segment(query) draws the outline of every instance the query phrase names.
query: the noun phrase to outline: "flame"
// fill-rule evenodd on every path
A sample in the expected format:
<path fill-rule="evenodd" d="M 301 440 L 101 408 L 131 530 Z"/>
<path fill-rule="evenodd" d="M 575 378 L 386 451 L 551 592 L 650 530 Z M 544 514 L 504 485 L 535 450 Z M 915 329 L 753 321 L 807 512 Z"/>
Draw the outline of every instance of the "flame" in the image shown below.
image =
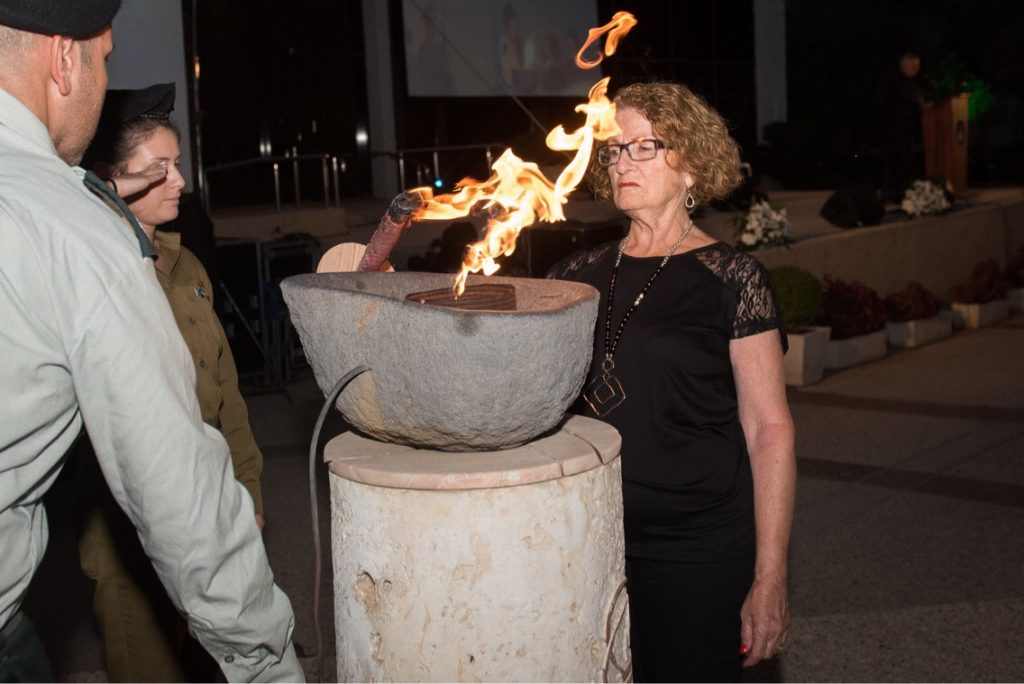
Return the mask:
<path fill-rule="evenodd" d="M 459 182 L 454 193 L 434 197 L 431 188 L 415 188 L 426 203 L 414 216 L 414 220 L 448 220 L 466 216 L 472 212 L 483 211 L 490 215 L 484 238 L 468 247 L 462 266 L 453 286 L 455 297 L 462 295 L 469 272 L 491 275 L 499 269 L 496 257 L 512 255 L 519 234 L 523 228 L 538 221 L 553 222 L 565 220 L 563 209 L 568 197 L 584 178 L 595 140 L 605 140 L 620 132 L 614 120 L 615 106 L 607 97 L 609 78 L 603 78 L 590 89 L 587 102 L 576 106 L 575 111 L 586 116 L 584 124 L 570 134 L 560 125 L 551 130 L 546 139 L 548 148 L 559 151 L 577 151 L 572 160 L 553 183 L 541 172 L 536 163 L 522 160 L 508 149 L 493 163 L 491 176 L 483 183 L 467 177 Z M 612 56 L 619 41 L 637 22 L 629 12 L 618 12 L 609 24 L 589 31 L 588 39 L 577 55 L 576 64 L 582 68 L 591 68 L 602 61 L 587 62 L 582 59 L 582 52 L 601 36 L 608 33 L 603 55 Z"/>
<path fill-rule="evenodd" d="M 583 54 L 589 46 L 606 33 L 609 34 L 605 44 L 603 55 L 609 57 L 613 55 L 617 48 L 618 42 L 638 22 L 630 12 L 620 11 L 614 15 L 612 21 L 601 27 L 590 29 L 587 40 L 577 53 L 576 64 L 580 69 L 588 69 L 598 66 L 604 57 L 599 53 L 598 58 L 593 61 L 584 61 Z"/>

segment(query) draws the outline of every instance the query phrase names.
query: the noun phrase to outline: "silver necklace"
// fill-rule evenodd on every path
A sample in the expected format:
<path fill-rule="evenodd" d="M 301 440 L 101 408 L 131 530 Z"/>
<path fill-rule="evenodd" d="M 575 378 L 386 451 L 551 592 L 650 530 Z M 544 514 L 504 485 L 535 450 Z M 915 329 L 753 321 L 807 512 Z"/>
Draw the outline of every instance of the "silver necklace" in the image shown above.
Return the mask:
<path fill-rule="evenodd" d="M 589 384 L 583 394 L 584 399 L 598 417 L 603 417 L 621 404 L 626 399 L 626 394 L 620 382 L 613 372 L 615 368 L 614 357 L 626 323 L 637 308 L 667 263 L 689 234 L 694 225 L 691 219 L 687 226 L 662 260 L 648 281 L 624 315 L 613 338 L 611 334 L 611 321 L 617 277 L 627 238 L 623 239 L 619 246 L 616 259 L 610 279 L 605 321 L 604 356 L 601 366 L 601 374 Z"/>

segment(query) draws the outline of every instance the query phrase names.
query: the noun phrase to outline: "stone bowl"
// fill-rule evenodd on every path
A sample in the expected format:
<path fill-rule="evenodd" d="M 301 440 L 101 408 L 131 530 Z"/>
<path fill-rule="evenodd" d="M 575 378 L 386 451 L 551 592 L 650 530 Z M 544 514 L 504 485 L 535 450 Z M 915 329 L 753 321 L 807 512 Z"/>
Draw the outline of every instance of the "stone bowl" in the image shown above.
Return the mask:
<path fill-rule="evenodd" d="M 281 282 L 283 295 L 320 388 L 327 396 L 340 378 L 355 367 L 365 365 L 372 369 L 351 382 L 335 404 L 351 425 L 364 434 L 383 441 L 446 451 L 485 451 L 520 446 L 556 426 L 579 393 L 591 360 L 599 293 L 589 285 L 555 280 L 470 276 L 466 284 L 503 283 L 515 286 L 517 311 L 461 310 L 404 300 L 407 294 L 452 286 L 452 275 L 424 273 L 354 273 L 309 274 L 290 277 Z"/>

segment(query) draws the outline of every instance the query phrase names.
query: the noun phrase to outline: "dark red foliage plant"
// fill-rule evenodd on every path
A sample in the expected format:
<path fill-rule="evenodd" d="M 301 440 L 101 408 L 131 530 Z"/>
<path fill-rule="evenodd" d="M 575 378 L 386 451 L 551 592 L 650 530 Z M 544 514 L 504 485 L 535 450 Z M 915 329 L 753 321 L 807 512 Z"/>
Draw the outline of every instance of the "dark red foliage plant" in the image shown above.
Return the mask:
<path fill-rule="evenodd" d="M 967 282 L 955 287 L 953 291 L 953 301 L 960 303 L 983 303 L 1007 297 L 1008 287 L 1007 282 L 1002 270 L 995 259 L 990 259 L 980 263 L 976 266 Z"/>
<path fill-rule="evenodd" d="M 1009 286 L 1015 288 L 1024 287 L 1024 247 L 1012 260 L 1011 258 L 1007 266 L 1005 276 Z"/>
<path fill-rule="evenodd" d="M 941 303 L 939 299 L 922 285 L 915 281 L 910 281 L 899 291 L 889 295 L 884 299 L 888 321 L 903 322 L 912 320 L 932 318 L 937 315 L 941 307 Z"/>
<path fill-rule="evenodd" d="M 885 304 L 875 291 L 862 283 L 855 281 L 846 282 L 827 275 L 824 278 L 823 305 L 825 319 L 832 329 L 831 336 L 833 340 L 845 339 L 878 331 L 885 327 L 886 319 L 886 309 Z"/>

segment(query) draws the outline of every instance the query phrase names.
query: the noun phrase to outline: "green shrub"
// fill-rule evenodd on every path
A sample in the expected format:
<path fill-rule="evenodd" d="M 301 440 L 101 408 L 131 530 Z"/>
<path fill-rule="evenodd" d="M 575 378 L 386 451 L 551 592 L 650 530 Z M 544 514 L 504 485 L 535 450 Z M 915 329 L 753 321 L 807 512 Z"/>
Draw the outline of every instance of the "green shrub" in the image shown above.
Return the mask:
<path fill-rule="evenodd" d="M 799 328 L 817 324 L 822 317 L 823 311 L 821 282 L 812 274 L 802 269 L 791 266 L 782 266 L 771 270 L 770 275 L 781 310 L 783 322 L 787 330 L 791 331 Z"/>

